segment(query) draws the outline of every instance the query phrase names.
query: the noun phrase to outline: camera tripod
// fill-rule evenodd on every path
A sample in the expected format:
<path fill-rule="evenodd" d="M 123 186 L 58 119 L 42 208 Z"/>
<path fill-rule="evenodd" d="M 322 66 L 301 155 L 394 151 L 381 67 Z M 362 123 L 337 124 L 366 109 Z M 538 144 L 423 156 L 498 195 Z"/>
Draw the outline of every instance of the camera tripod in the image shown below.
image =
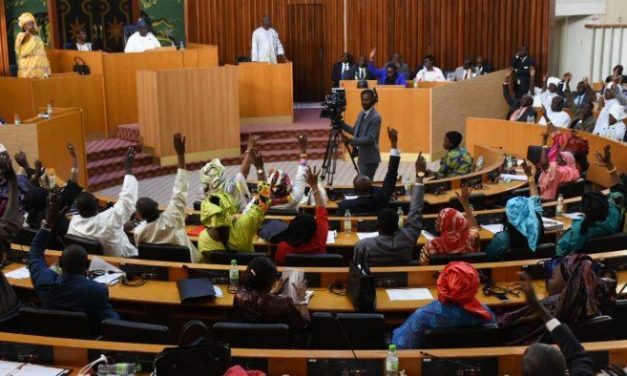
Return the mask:
<path fill-rule="evenodd" d="M 338 151 L 341 140 L 341 131 L 339 127 L 332 123 L 332 128 L 327 143 L 324 157 L 321 172 L 321 180 L 326 181 L 329 186 L 333 186 L 334 176 L 336 172 Z M 359 175 L 359 169 L 354 159 L 353 153 L 350 147 L 347 143 L 345 146 L 348 152 L 355 170 Z"/>

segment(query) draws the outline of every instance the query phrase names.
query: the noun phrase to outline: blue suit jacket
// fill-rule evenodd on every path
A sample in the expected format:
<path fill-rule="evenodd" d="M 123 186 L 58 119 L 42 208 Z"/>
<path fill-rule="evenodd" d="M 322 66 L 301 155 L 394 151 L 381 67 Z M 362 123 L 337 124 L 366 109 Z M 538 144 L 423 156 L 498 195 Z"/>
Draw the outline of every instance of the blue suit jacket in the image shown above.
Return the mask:
<path fill-rule="evenodd" d="M 108 290 L 106 285 L 88 279 L 80 275 L 60 275 L 50 269 L 44 258 L 45 247 L 51 232 L 45 229 L 40 229 L 37 233 L 32 242 L 29 254 L 29 269 L 32 282 L 36 292 L 45 308 L 86 313 L 96 328 L 104 318 L 119 319 L 119 315 L 114 311 L 109 301 Z"/>
<path fill-rule="evenodd" d="M 379 69 L 375 67 L 373 62 L 368 62 L 368 69 L 371 74 L 378 80 L 378 85 L 384 85 L 387 77 L 387 72 L 386 67 Z M 397 77 L 395 83 L 397 85 L 401 85 L 405 86 L 407 84 L 405 74 L 401 72 L 397 72 Z"/>

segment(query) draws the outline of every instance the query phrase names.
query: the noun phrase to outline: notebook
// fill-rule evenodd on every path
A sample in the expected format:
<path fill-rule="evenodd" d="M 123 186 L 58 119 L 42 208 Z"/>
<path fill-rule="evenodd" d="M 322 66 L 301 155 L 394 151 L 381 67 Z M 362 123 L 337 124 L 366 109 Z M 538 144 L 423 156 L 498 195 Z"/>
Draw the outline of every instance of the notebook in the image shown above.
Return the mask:
<path fill-rule="evenodd" d="M 213 284 L 209 278 L 191 278 L 189 279 L 184 279 L 177 281 L 177 286 L 179 293 L 180 299 L 182 303 L 187 303 L 214 297 L 216 296 L 216 291 Z"/>

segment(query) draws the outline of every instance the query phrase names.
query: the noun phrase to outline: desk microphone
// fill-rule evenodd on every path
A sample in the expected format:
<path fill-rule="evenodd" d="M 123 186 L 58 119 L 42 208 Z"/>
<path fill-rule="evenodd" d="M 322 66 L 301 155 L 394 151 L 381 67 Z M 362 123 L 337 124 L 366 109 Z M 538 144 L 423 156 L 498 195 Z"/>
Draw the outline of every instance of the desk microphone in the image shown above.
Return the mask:
<path fill-rule="evenodd" d="M 462 367 L 466 369 L 471 369 L 473 370 L 480 369 L 480 367 L 461 362 L 452 360 L 445 358 L 436 356 L 432 354 L 426 352 L 420 351 L 419 353 L 429 359 L 432 359 L 440 361 L 460 367 Z"/>
<path fill-rule="evenodd" d="M 349 347 L 351 351 L 358 369 L 358 370 L 360 374 L 363 369 L 359 360 L 355 353 L 354 348 L 340 321 L 336 312 L 331 312 L 331 314 L 333 318 L 336 322 L 343 336 L 346 343 Z"/>

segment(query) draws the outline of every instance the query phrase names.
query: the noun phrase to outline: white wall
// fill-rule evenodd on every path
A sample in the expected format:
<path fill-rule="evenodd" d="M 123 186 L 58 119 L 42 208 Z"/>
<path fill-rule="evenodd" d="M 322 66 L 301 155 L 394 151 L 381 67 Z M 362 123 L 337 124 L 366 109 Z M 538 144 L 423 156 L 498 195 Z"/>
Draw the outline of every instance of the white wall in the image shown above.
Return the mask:
<path fill-rule="evenodd" d="M 605 14 L 605 22 L 611 24 L 623 24 L 627 23 L 627 0 L 607 0 L 607 10 Z"/>

